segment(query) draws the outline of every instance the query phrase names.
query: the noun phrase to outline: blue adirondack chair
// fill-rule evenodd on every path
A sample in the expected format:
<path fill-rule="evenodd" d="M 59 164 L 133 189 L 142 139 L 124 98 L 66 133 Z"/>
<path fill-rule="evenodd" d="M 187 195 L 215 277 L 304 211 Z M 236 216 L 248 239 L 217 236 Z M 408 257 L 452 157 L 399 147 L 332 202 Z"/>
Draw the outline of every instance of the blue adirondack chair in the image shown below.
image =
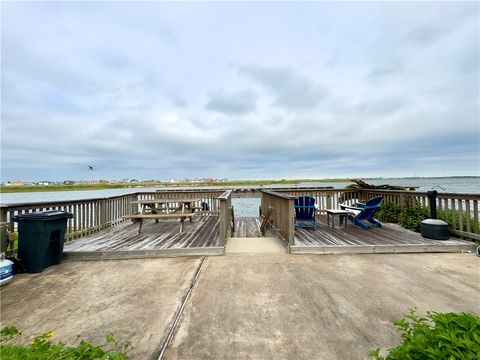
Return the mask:
<path fill-rule="evenodd" d="M 295 199 L 294 205 L 295 211 L 295 227 L 311 228 L 316 229 L 316 220 L 315 213 L 316 209 L 315 202 L 315 198 L 307 196 L 303 196 Z"/>
<path fill-rule="evenodd" d="M 370 227 L 382 227 L 382 224 L 374 218 L 375 213 L 380 209 L 380 203 L 384 196 L 379 196 L 370 199 L 365 203 L 357 203 L 353 206 L 341 205 L 341 209 L 349 211 L 351 214 L 348 215 L 348 219 L 358 226 L 364 229 L 368 229 Z"/>

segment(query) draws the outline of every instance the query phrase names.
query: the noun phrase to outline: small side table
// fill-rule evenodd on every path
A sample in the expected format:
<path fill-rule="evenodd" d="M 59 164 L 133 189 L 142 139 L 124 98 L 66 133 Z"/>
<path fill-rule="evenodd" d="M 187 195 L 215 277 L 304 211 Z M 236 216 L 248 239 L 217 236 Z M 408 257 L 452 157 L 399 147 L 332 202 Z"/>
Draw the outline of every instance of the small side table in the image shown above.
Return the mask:
<path fill-rule="evenodd" d="M 334 228 L 334 221 L 336 215 L 339 219 L 339 225 L 340 225 L 342 221 L 342 216 L 343 218 L 345 229 L 347 226 L 347 216 L 349 212 L 345 210 L 328 209 L 326 210 L 327 214 L 327 226 Z M 330 218 L 331 216 L 331 220 L 330 222 Z"/>

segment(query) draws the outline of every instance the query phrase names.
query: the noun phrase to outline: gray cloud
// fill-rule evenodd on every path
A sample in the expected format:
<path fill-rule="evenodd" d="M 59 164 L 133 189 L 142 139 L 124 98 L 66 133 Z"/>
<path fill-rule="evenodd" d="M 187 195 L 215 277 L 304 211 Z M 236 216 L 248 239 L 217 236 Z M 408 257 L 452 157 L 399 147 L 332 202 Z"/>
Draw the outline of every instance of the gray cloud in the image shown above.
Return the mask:
<path fill-rule="evenodd" d="M 217 92 L 211 95 L 209 100 L 205 106 L 205 109 L 218 112 L 229 115 L 241 115 L 253 112 L 256 110 L 256 106 L 257 94 L 251 90 L 243 90 L 229 93 L 223 92 Z"/>
<path fill-rule="evenodd" d="M 391 115 L 393 115 L 397 113 L 403 109 L 408 105 L 407 100 L 403 97 L 384 97 L 380 98 L 361 102 L 353 107 L 353 111 L 356 113 L 360 113 L 365 116 L 372 117 Z"/>
<path fill-rule="evenodd" d="M 383 16 L 388 11 L 391 21 L 377 20 L 378 3 L 365 3 L 362 16 L 348 17 L 351 3 L 331 3 L 329 15 L 324 15 L 324 3 L 282 4 L 288 10 L 301 11 L 301 22 L 290 17 L 291 12 L 273 12 L 270 4 L 252 10 L 256 3 L 238 3 L 237 18 L 225 16 L 223 5 L 212 3 L 191 4 L 145 3 L 139 7 L 129 3 L 9 3 L 2 14 L 2 49 L 1 168 L 3 181 L 18 179 L 33 180 L 99 178 L 169 179 L 173 177 L 286 178 L 338 176 L 441 175 L 478 173 L 479 125 L 479 67 L 478 20 L 478 4 L 467 10 L 476 16 L 465 17 L 464 4 L 426 4 L 419 15 L 417 5 L 403 4 L 381 6 Z M 320 20 L 330 29 L 329 36 L 319 36 L 311 31 Z M 425 24 L 446 24 L 448 29 L 421 33 Z M 86 164 L 94 164 L 97 170 L 91 175 Z M 435 46 L 415 46 L 428 40 Z M 371 26 L 363 26 L 363 14 Z M 231 63 L 252 64 L 228 67 Z M 227 89 L 212 94 L 210 89 Z M 246 19 L 253 26 L 244 27 Z M 405 40 L 405 29 L 411 33 Z"/>
<path fill-rule="evenodd" d="M 255 81 L 255 82 L 269 91 L 273 96 L 275 105 L 289 110 L 310 109 L 317 107 L 323 101 L 327 94 L 327 90 L 321 85 L 316 83 L 306 76 L 298 74 L 288 67 L 266 67 L 251 65 L 239 66 L 239 72 Z"/>
<path fill-rule="evenodd" d="M 366 79 L 373 82 L 377 82 L 392 77 L 392 76 L 397 74 L 401 71 L 399 67 L 387 66 L 376 66 L 366 75 Z"/>
<path fill-rule="evenodd" d="M 426 25 L 424 26 L 420 26 L 408 32 L 405 38 L 407 41 L 420 46 L 426 46 L 431 45 L 437 41 L 438 41 L 444 36 L 448 34 L 448 29 L 444 27 L 432 25 Z"/>

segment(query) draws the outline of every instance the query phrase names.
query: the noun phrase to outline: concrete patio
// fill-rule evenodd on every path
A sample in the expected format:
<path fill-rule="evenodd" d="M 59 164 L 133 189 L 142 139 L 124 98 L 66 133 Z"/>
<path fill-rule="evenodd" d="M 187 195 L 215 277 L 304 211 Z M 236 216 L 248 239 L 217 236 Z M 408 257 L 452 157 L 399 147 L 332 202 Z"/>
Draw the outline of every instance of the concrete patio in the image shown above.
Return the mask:
<path fill-rule="evenodd" d="M 104 335 L 112 330 L 119 340 L 130 340 L 134 348 L 130 354 L 135 359 L 188 359 L 366 359 L 369 351 L 378 346 L 389 347 L 399 342 L 399 335 L 391 322 L 401 317 L 414 305 L 423 314 L 426 310 L 445 311 L 467 311 L 480 314 L 480 258 L 468 253 L 432 254 L 372 254 L 320 256 L 316 255 L 293 256 L 280 253 L 248 253 L 228 254 L 222 257 L 194 257 L 101 261 L 91 262 L 71 261 L 46 269 L 42 274 L 18 274 L 1 292 L 1 326 L 15 325 L 23 330 L 25 342 L 46 331 L 54 331 L 56 340 L 74 342 L 77 334 L 85 339 L 99 344 L 104 343 Z"/>

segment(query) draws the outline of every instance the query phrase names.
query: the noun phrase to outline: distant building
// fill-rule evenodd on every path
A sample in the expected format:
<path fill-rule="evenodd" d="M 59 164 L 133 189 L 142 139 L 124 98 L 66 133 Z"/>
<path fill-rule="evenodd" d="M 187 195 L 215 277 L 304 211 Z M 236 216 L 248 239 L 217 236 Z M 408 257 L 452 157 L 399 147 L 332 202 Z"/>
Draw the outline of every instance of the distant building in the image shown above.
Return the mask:
<path fill-rule="evenodd" d="M 20 186 L 21 185 L 25 185 L 26 182 L 22 180 L 15 180 L 11 182 L 10 181 L 10 185 Z"/>
<path fill-rule="evenodd" d="M 36 185 L 41 185 L 46 186 L 51 185 L 54 183 L 50 181 L 41 181 L 36 183 L 38 184 Z"/>

